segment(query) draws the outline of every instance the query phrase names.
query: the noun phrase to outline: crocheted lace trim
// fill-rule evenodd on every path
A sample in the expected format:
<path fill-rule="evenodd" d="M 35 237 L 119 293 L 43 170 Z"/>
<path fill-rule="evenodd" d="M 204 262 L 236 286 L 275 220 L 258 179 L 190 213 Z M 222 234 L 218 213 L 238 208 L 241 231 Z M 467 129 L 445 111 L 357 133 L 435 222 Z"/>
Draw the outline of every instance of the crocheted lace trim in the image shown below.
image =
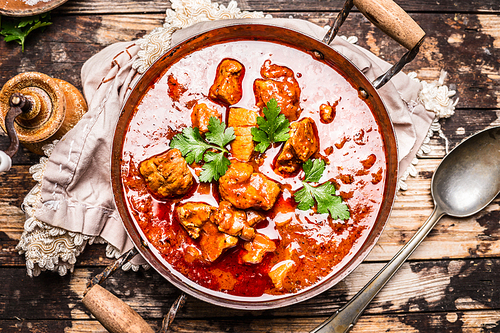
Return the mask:
<path fill-rule="evenodd" d="M 271 18 L 271 15 L 265 15 L 261 12 L 254 12 L 242 11 L 239 9 L 236 1 L 230 1 L 226 7 L 217 3 L 212 3 L 211 0 L 171 0 L 172 5 L 172 9 L 167 9 L 165 21 L 163 27 L 156 28 L 140 42 L 141 49 L 138 53 L 138 57 L 132 67 L 142 74 L 151 64 L 170 48 L 172 33 L 180 29 L 188 27 L 198 22 L 229 19 L 252 18 Z"/>
<path fill-rule="evenodd" d="M 34 217 L 35 208 L 42 203 L 40 191 L 42 179 L 48 159 L 56 143 L 55 142 L 44 147 L 46 157 L 42 157 L 39 164 L 30 167 L 30 172 L 37 183 L 25 198 L 22 207 L 28 217 L 24 226 L 24 231 L 16 248 L 20 254 L 24 254 L 26 259 L 27 272 L 29 276 L 37 276 L 44 270 L 57 271 L 61 276 L 73 271 L 76 259 L 88 245 L 95 243 L 105 243 L 104 239 L 71 232 L 45 224 Z M 231 1 L 227 7 L 214 3 L 209 0 L 172 0 L 172 10 L 167 10 L 165 24 L 161 27 L 155 29 L 140 42 L 141 49 L 133 66 L 138 72 L 142 73 L 162 54 L 170 47 L 171 36 L 174 31 L 184 28 L 201 21 L 240 18 L 255 18 L 272 17 L 261 12 L 249 12 L 240 10 L 235 1 Z M 446 140 L 439 124 L 439 119 L 448 117 L 452 115 L 458 99 L 452 101 L 455 91 L 450 90 L 444 84 L 445 72 L 437 82 L 429 83 L 422 81 L 422 89 L 419 95 L 419 99 L 427 109 L 436 112 L 436 117 L 417 156 L 421 156 L 431 151 L 430 139 L 436 133 Z M 415 166 L 419 161 L 416 157 L 411 166 L 404 172 L 399 181 L 398 189 L 406 190 L 407 186 L 405 182 L 408 177 L 418 175 Z M 119 258 L 119 250 L 108 243 L 105 255 L 110 258 Z M 125 271 L 130 269 L 137 271 L 140 267 L 129 263 L 122 267 Z M 341 37 L 352 43 L 358 42 L 356 37 Z M 411 77 L 418 81 L 415 73 L 409 73 Z"/>

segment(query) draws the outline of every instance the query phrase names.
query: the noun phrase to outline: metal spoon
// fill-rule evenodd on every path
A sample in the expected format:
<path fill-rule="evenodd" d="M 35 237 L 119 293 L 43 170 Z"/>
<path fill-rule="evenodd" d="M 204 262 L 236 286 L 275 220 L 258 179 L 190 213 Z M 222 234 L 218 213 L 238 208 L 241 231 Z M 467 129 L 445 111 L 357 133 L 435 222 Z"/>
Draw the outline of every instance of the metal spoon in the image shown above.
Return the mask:
<path fill-rule="evenodd" d="M 500 192 L 500 127 L 495 127 L 476 134 L 466 140 L 453 149 L 443 160 L 435 171 L 431 185 L 431 191 L 435 207 L 431 215 L 412 238 L 376 276 L 343 307 L 321 325 L 314 329 L 311 333 L 341 333 L 348 332 L 354 325 L 366 307 L 391 278 L 427 235 L 443 215 L 447 215 L 455 217 L 465 217 L 475 214 L 489 204 Z"/>

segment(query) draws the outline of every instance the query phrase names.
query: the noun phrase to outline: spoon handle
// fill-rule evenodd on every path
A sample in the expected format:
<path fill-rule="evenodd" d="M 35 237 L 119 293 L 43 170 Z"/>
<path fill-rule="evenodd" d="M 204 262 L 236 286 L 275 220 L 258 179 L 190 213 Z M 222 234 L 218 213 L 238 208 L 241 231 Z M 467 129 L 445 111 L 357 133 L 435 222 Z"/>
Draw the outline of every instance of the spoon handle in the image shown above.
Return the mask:
<path fill-rule="evenodd" d="M 380 291 L 398 270 L 405 261 L 428 234 L 439 220 L 445 213 L 436 206 L 427 220 L 410 240 L 368 283 L 345 305 L 341 308 L 332 316 L 319 326 L 314 329 L 311 333 L 344 333 L 350 331 L 364 310 L 373 299 Z"/>

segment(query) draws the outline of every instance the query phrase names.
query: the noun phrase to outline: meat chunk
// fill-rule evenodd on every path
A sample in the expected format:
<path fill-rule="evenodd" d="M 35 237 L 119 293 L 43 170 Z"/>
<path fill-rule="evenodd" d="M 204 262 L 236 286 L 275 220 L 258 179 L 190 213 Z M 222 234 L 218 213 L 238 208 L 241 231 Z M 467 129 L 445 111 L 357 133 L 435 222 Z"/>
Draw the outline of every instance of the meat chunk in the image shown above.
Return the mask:
<path fill-rule="evenodd" d="M 277 158 L 276 163 L 276 170 L 280 173 L 293 173 L 299 169 L 301 163 L 305 162 L 319 150 L 319 139 L 318 139 L 316 126 L 313 120 L 309 118 L 305 118 L 299 122 L 295 122 L 290 125 L 290 138 L 285 143 L 282 151 Z"/>
<path fill-rule="evenodd" d="M 179 102 L 180 98 L 187 90 L 187 88 L 186 88 L 177 81 L 177 77 L 176 79 L 173 74 L 170 74 L 167 79 L 168 87 L 168 93 L 172 100 L 176 102 Z"/>
<path fill-rule="evenodd" d="M 375 164 L 376 160 L 376 155 L 374 154 L 370 154 L 367 158 L 361 161 L 362 164 L 365 169 L 369 169 Z"/>
<path fill-rule="evenodd" d="M 276 250 L 276 246 L 274 242 L 266 236 L 262 234 L 257 233 L 254 238 L 251 242 L 244 242 L 243 248 L 247 251 L 241 258 L 243 262 L 252 264 L 256 264 L 260 263 L 263 259 L 266 253 L 270 252 L 274 252 Z"/>
<path fill-rule="evenodd" d="M 263 79 L 256 79 L 254 82 L 254 91 L 256 99 L 256 105 L 262 109 L 273 97 L 277 102 L 278 106 L 281 108 L 281 112 L 286 116 L 289 121 L 293 121 L 298 119 L 302 110 L 299 107 L 301 90 L 292 70 L 286 67 L 273 64 L 272 65 L 270 60 L 266 60 L 261 68 L 260 72 Z"/>
<path fill-rule="evenodd" d="M 212 222 L 219 226 L 218 227 L 219 231 L 226 233 L 233 236 L 239 236 L 242 230 L 246 225 L 247 220 L 245 211 L 236 209 L 227 201 L 221 201 L 218 209 L 212 217 Z"/>
<path fill-rule="evenodd" d="M 199 128 L 199 132 L 203 134 L 204 133 L 208 132 L 208 127 L 210 118 L 213 117 L 217 118 L 220 121 L 222 121 L 222 116 L 220 112 L 213 108 L 208 107 L 205 103 L 197 103 L 194 107 L 191 116 L 192 126 Z"/>
<path fill-rule="evenodd" d="M 213 262 L 221 255 L 223 251 L 236 245 L 238 241 L 238 238 L 233 236 L 228 235 L 219 231 L 216 225 L 211 222 L 207 222 L 203 225 L 200 240 L 200 245 L 202 252 L 203 258 L 208 261 Z"/>
<path fill-rule="evenodd" d="M 226 174 L 219 179 L 219 191 L 223 199 L 230 202 L 235 207 L 241 209 L 255 208 L 259 209 L 268 210 L 272 208 L 280 192 L 280 188 L 277 183 L 267 178 L 263 174 L 253 172 L 253 168 L 250 164 L 233 161 L 232 162 Z"/>
<path fill-rule="evenodd" d="M 214 211 L 215 207 L 204 203 L 190 202 L 177 207 L 176 210 L 179 221 L 181 224 L 192 238 L 197 239 L 200 234 L 201 228 L 205 222 L 209 221 L 213 211 Z"/>
<path fill-rule="evenodd" d="M 248 225 L 252 227 L 260 222 L 265 220 L 265 217 L 260 213 L 253 210 L 248 210 L 246 211 L 247 217 L 247 221 Z"/>
<path fill-rule="evenodd" d="M 276 288 L 278 289 L 282 289 L 284 280 L 288 272 L 295 266 L 295 262 L 292 260 L 285 260 L 279 262 L 273 266 L 268 274 Z"/>
<path fill-rule="evenodd" d="M 181 196 L 187 193 L 193 184 L 193 177 L 185 160 L 178 149 L 170 149 L 163 153 L 152 157 L 141 162 L 139 166 L 139 171 L 144 178 L 148 189 L 156 196 L 162 198 L 167 198 Z"/>
<path fill-rule="evenodd" d="M 234 128 L 236 138 L 231 144 L 231 151 L 233 156 L 239 160 L 245 162 L 249 161 L 255 147 L 252 134 L 251 133 L 251 128 L 257 126 L 257 121 L 258 113 L 253 110 L 249 110 L 242 108 L 230 108 L 228 118 L 228 126 Z"/>
<path fill-rule="evenodd" d="M 340 101 L 340 99 L 337 99 L 332 105 L 328 102 L 320 105 L 320 118 L 323 123 L 327 124 L 331 123 L 334 119 L 336 114 L 336 108 Z"/>
<path fill-rule="evenodd" d="M 213 84 L 209 90 L 209 98 L 215 101 L 219 101 L 227 105 L 232 105 L 237 103 L 242 98 L 242 82 L 244 74 L 244 66 L 239 62 L 233 59 L 223 59 L 217 68 L 216 77 Z"/>
<path fill-rule="evenodd" d="M 211 217 L 211 221 L 217 225 L 219 230 L 220 231 L 233 236 L 238 236 L 244 240 L 248 241 L 252 240 L 255 235 L 255 229 L 251 227 L 259 221 L 259 218 L 264 219 L 261 215 L 252 211 L 246 212 L 243 210 L 236 209 L 227 201 L 221 201 L 219 207 Z"/>

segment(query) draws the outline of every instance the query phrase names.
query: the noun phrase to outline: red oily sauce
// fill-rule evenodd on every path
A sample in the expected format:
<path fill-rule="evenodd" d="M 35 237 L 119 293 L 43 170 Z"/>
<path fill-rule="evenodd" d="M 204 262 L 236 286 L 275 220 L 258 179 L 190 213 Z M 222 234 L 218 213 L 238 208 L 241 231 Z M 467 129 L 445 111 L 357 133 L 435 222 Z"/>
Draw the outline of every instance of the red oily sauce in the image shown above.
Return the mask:
<path fill-rule="evenodd" d="M 148 88 L 129 123 L 123 144 L 121 172 L 126 200 L 131 214 L 149 242 L 174 269 L 188 279 L 206 288 L 231 295 L 259 298 L 294 293 L 315 285 L 335 273 L 342 265 L 354 256 L 374 225 L 382 202 L 386 172 L 386 162 L 383 140 L 376 120 L 369 106 L 358 96 L 358 92 L 346 78 L 333 68 L 314 59 L 308 54 L 293 48 L 266 42 L 250 41 L 237 41 L 210 46 L 196 51 L 171 66 Z M 281 192 L 273 208 L 262 212 L 266 219 L 256 226 L 256 232 L 265 235 L 276 243 L 276 251 L 267 253 L 260 264 L 244 264 L 240 257 L 245 253 L 241 239 L 235 247 L 227 250 L 213 263 L 198 259 L 200 251 L 199 241 L 191 238 L 177 220 L 174 207 L 187 202 L 203 202 L 217 207 L 220 200 L 217 183 L 201 183 L 197 180 L 191 191 L 180 198 L 159 200 L 149 192 L 138 168 L 140 162 L 169 149 L 169 140 L 185 127 L 192 126 L 190 115 L 194 104 L 201 101 L 222 112 L 224 122 L 227 117 L 227 107 L 208 100 L 209 88 L 214 81 L 218 64 L 225 58 L 235 59 L 244 65 L 245 72 L 242 82 L 243 92 L 241 100 L 233 106 L 256 110 L 253 81 L 261 76 L 259 71 L 266 60 L 291 69 L 301 89 L 300 104 L 302 111 L 298 120 L 308 117 L 315 121 L 320 144 L 318 156 L 327 162 L 326 169 L 319 183 L 330 180 L 334 183 L 338 193 L 349 206 L 350 220 L 334 220 L 327 214 L 298 210 L 292 194 L 302 186 L 303 171 L 284 177 L 273 171 L 273 163 L 283 144 L 274 145 L 263 154 L 254 153 L 255 158 L 251 162 L 255 170 L 280 184 Z M 267 274 L 275 264 L 291 259 L 294 264 L 279 287 L 275 286 Z M 200 165 L 190 165 L 194 175 Z"/>

